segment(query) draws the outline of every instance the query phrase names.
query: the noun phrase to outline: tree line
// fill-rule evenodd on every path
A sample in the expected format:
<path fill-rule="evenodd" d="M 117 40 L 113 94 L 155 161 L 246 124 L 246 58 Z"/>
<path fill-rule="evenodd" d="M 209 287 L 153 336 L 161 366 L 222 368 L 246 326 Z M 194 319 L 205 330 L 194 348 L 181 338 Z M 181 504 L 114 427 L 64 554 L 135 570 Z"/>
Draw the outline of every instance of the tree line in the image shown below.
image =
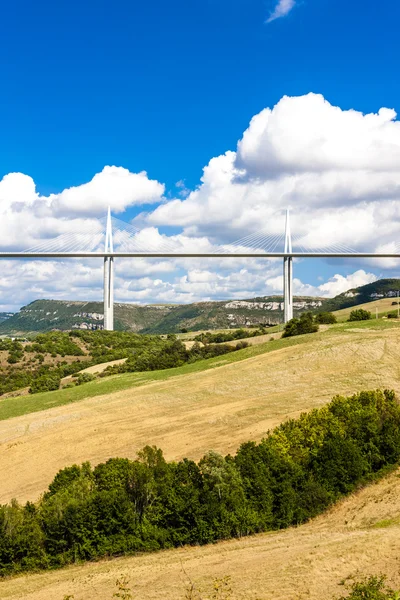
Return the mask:
<path fill-rule="evenodd" d="M 248 442 L 241 445 L 236 455 L 222 456 L 210 450 L 198 463 L 188 459 L 167 463 L 160 448 L 147 446 L 139 453 L 137 459 L 113 458 L 92 468 L 89 463 L 67 467 L 58 472 L 47 491 L 37 503 L 29 502 L 22 506 L 15 501 L 0 507 L 0 572 L 2 576 L 28 570 L 60 567 L 77 561 L 92 560 L 100 557 L 170 548 L 190 544 L 202 544 L 300 524 L 317 515 L 341 497 L 372 478 L 380 476 L 400 460 L 400 408 L 393 391 L 368 391 L 349 397 L 336 397 L 327 405 L 284 423 L 267 434 L 260 443 Z"/>

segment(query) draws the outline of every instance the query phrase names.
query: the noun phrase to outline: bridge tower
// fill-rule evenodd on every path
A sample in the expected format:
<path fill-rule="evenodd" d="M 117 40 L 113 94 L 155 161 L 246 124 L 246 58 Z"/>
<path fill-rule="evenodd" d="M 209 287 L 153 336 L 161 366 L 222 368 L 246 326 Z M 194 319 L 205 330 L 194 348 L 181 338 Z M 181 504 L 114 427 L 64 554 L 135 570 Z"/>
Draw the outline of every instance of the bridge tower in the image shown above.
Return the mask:
<path fill-rule="evenodd" d="M 283 269 L 284 285 L 284 323 L 286 323 L 293 318 L 293 264 L 292 266 L 293 258 L 290 254 L 292 253 L 292 243 L 290 225 L 290 218 L 289 209 L 287 209 L 286 214 L 285 239 L 284 252 L 290 255 L 284 257 Z"/>
<path fill-rule="evenodd" d="M 114 328 L 114 260 L 112 256 L 106 256 L 104 259 L 104 330 L 112 331 Z M 112 230 L 111 211 L 109 206 L 108 211 L 106 228 L 105 253 L 113 253 L 113 239 Z"/>

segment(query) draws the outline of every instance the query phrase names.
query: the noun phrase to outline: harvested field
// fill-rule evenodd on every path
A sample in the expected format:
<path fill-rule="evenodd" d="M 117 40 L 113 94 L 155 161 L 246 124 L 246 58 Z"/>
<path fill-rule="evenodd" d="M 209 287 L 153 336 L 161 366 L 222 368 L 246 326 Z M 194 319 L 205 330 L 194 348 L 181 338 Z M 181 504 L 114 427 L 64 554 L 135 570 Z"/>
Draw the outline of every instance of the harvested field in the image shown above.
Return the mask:
<path fill-rule="evenodd" d="M 397 298 L 384 298 L 378 300 L 372 301 L 367 303 L 354 306 L 336 311 L 334 313 L 337 317 L 339 322 L 346 321 L 349 317 L 352 310 L 359 309 L 363 309 L 371 312 L 373 318 L 375 318 L 377 310 L 379 317 L 386 316 L 388 312 L 392 312 L 397 310 L 397 305 L 394 305 L 393 302 L 397 302 Z"/>
<path fill-rule="evenodd" d="M 398 328 L 349 330 L 340 328 L 307 337 L 307 343 L 283 348 L 235 363 L 228 363 L 211 370 L 186 374 L 132 388 L 0 422 L 0 456 L 2 471 L 0 502 L 8 502 L 14 496 L 21 501 L 37 499 L 61 467 L 89 460 L 94 464 L 115 456 L 135 457 L 137 450 L 147 444 L 155 444 L 163 449 L 167 459 L 191 458 L 198 459 L 210 448 L 222 453 L 233 453 L 243 441 L 261 439 L 267 431 L 281 422 L 327 402 L 337 393 L 350 394 L 363 389 L 392 388 L 400 393 Z"/>
<path fill-rule="evenodd" d="M 122 359 L 115 360 L 104 363 L 101 363 L 81 370 L 80 373 L 84 373 L 95 374 L 102 373 L 107 367 L 112 366 L 119 365 L 125 363 L 127 359 L 126 358 L 122 358 Z"/>

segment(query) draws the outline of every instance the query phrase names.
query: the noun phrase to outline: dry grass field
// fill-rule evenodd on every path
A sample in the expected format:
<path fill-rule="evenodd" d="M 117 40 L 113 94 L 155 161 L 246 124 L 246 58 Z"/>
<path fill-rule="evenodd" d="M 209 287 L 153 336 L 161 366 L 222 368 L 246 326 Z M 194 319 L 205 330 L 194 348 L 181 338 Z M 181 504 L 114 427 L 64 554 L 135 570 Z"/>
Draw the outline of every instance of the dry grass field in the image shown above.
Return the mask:
<path fill-rule="evenodd" d="M 400 362 L 399 327 L 381 329 L 337 326 L 337 328 L 307 337 L 307 343 L 283 348 L 236 363 L 228 363 L 211 370 L 186 374 L 106 395 L 94 397 L 0 422 L 0 460 L 1 468 L 0 503 L 8 502 L 14 497 L 21 501 L 38 499 L 60 468 L 88 460 L 94 464 L 116 456 L 134 458 L 138 449 L 147 444 L 155 444 L 163 449 L 167 459 L 191 458 L 197 459 L 210 449 L 223 453 L 233 453 L 242 442 L 261 439 L 267 431 L 281 422 L 327 402 L 337 393 L 350 394 L 363 389 L 392 388 L 400 392 Z"/>
<path fill-rule="evenodd" d="M 378 317 L 386 316 L 388 312 L 392 312 L 397 310 L 397 306 L 393 305 L 392 302 L 397 302 L 397 298 L 386 298 L 378 300 L 339 310 L 334 312 L 339 322 L 342 322 L 347 320 L 352 310 L 357 309 L 362 309 L 370 311 L 372 313 L 372 317 L 375 318 L 377 309 L 378 313 Z"/>
<path fill-rule="evenodd" d="M 95 464 L 112 456 L 134 457 L 138 449 L 149 443 L 162 447 L 168 460 L 187 456 L 197 459 L 211 447 L 222 453 L 234 452 L 241 442 L 260 439 L 268 430 L 284 420 L 323 404 L 337 393 L 348 394 L 364 389 L 393 388 L 400 394 L 400 326 L 378 328 L 374 323 L 355 325 L 340 325 L 306 338 L 308 343 L 281 348 L 240 362 L 223 364 L 211 370 L 187 374 L 102 396 L 92 398 L 0 422 L 1 503 L 15 497 L 22 501 L 37 499 L 60 468 L 87 460 Z M 0 598 L 7 600 L 61 600 L 71 595 L 76 600 L 110 600 L 116 591 L 115 582 L 121 575 L 129 577 L 133 598 L 144 600 L 184 600 L 188 574 L 205 599 L 210 597 L 213 578 L 231 576 L 232 600 L 328 600 L 345 592 L 340 583 L 360 574 L 386 573 L 392 586 L 400 588 L 400 469 L 380 482 L 361 490 L 313 521 L 300 527 L 201 547 L 191 547 L 71 567 L 62 570 L 18 577 L 0 582 Z"/>
<path fill-rule="evenodd" d="M 365 574 L 387 573 L 389 584 L 400 589 L 400 472 L 398 471 L 380 482 L 369 486 L 346 499 L 327 513 L 300 527 L 201 547 L 187 547 L 180 549 L 71 567 L 58 571 L 19 577 L 0 583 L 0 597 L 4 600 L 62 600 L 66 596 L 73 596 L 74 600 L 110 600 L 116 591 L 115 582 L 122 575 L 129 579 L 133 598 L 143 600 L 184 600 L 187 574 L 201 591 L 203 598 L 211 598 L 212 579 L 231 576 L 232 600 L 330 600 L 346 591 L 340 583 Z"/>

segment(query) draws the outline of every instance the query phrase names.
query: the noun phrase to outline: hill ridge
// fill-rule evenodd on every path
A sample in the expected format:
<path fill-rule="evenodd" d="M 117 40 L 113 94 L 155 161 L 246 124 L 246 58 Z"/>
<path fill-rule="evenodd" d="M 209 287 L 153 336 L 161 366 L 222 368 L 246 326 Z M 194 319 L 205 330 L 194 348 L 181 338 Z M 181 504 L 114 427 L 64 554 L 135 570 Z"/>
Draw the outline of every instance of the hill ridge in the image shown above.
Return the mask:
<path fill-rule="evenodd" d="M 163 303 L 143 304 L 115 303 L 115 329 L 154 334 L 177 333 L 184 329 L 193 331 L 264 325 L 281 323 L 283 319 L 283 295 L 270 295 L 244 299 L 232 299 L 196 302 L 184 305 Z M 61 300 L 41 299 L 22 307 L 19 312 L 0 322 L 0 334 L 21 333 L 43 331 L 49 331 L 53 329 L 68 330 L 76 328 L 87 329 L 101 329 L 103 324 L 103 303 L 94 301 Z M 332 298 L 326 298 L 310 296 L 294 296 L 294 312 L 295 316 L 305 311 L 334 311 L 354 306 L 382 298 L 396 298 L 400 291 L 400 279 L 383 279 L 358 287 L 350 289 Z"/>

